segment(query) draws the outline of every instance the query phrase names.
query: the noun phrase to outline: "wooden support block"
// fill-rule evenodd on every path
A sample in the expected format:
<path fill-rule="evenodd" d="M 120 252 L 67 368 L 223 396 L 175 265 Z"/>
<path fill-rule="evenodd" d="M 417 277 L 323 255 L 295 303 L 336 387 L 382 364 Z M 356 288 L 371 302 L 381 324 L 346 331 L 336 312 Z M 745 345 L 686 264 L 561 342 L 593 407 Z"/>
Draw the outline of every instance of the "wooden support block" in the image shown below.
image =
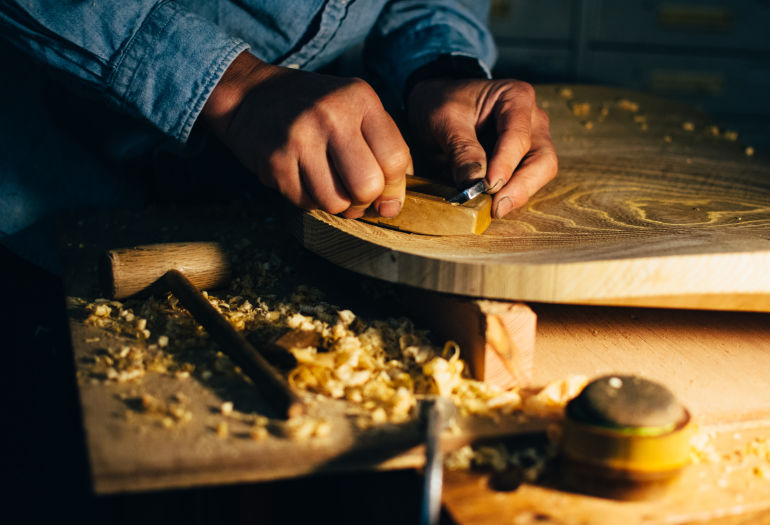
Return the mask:
<path fill-rule="evenodd" d="M 531 385 L 537 316 L 525 303 L 471 299 L 410 288 L 402 287 L 402 295 L 416 317 L 443 339 L 455 341 L 460 346 L 463 357 L 469 364 L 473 377 L 504 389 Z"/>
<path fill-rule="evenodd" d="M 407 188 L 403 208 L 396 218 L 383 218 L 373 213 L 364 217 L 364 221 L 402 231 L 430 235 L 441 236 L 475 234 L 482 234 L 491 223 L 491 196 L 484 194 L 479 195 L 463 204 L 451 203 L 446 200 L 460 192 L 455 188 L 418 177 L 407 177 Z"/>

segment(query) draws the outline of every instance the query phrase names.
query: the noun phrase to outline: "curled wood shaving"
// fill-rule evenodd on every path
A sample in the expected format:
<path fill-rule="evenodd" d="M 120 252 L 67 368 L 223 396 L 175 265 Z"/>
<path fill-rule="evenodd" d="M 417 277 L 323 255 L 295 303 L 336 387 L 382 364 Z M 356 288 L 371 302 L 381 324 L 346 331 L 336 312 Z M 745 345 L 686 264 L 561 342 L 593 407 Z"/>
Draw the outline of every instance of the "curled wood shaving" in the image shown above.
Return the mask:
<path fill-rule="evenodd" d="M 471 378 L 454 341 L 438 347 L 428 339 L 428 332 L 417 329 L 409 320 L 402 318 L 363 320 L 353 312 L 325 302 L 322 293 L 314 287 L 299 285 L 289 293 L 269 294 L 281 274 L 293 270 L 273 254 L 256 251 L 254 258 L 242 264 L 241 274 L 233 279 L 229 290 L 215 293 L 203 292 L 204 297 L 238 331 L 259 341 L 274 341 L 281 336 L 282 345 L 296 358 L 296 366 L 286 372 L 289 383 L 296 389 L 349 403 L 349 413 L 362 426 L 403 422 L 415 417 L 418 396 L 439 395 L 450 398 L 462 414 L 494 416 L 520 411 L 549 412 L 558 402 L 558 395 L 545 394 L 528 401 L 516 390 L 506 391 Z M 98 349 L 95 341 L 88 368 L 92 381 L 140 383 L 147 373 L 163 374 L 182 381 L 192 376 L 204 383 L 230 377 L 248 380 L 171 294 L 122 302 L 99 299 L 90 302 L 69 297 L 70 307 L 83 311 L 86 324 L 93 325 L 123 338 L 116 348 Z M 296 429 L 287 431 L 288 435 L 317 437 L 326 433 L 325 424 L 304 422 Z M 218 417 L 235 418 L 244 417 L 225 398 Z M 187 419 L 185 412 L 167 407 L 160 412 L 173 423 Z M 252 439 L 264 439 L 267 435 L 266 425 L 254 424 Z"/>

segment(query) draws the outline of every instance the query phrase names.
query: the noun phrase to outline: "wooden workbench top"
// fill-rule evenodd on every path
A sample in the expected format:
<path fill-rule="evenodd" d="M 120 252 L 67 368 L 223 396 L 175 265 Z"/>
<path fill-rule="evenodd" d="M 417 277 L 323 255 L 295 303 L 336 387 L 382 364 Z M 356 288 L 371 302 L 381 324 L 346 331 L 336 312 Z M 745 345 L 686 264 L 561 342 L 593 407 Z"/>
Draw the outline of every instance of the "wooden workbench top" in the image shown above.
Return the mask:
<path fill-rule="evenodd" d="M 125 344 L 125 338 L 84 323 L 82 307 L 70 308 L 70 325 L 94 489 L 105 493 L 264 480 L 339 470 L 412 467 L 421 465 L 419 425 L 413 420 L 402 425 L 358 429 L 341 402 L 315 398 L 315 413 L 331 421 L 331 432 L 321 439 L 295 442 L 275 432 L 265 441 L 250 439 L 251 420 L 224 416 L 221 404 L 232 401 L 236 414 L 267 414 L 264 402 L 249 383 L 238 376 L 208 380 L 193 372 L 184 381 L 173 375 L 148 373 L 139 381 L 115 382 L 93 375 L 94 360 Z M 632 238 L 638 221 L 657 221 L 670 238 L 685 238 L 695 211 L 707 219 L 692 226 L 707 237 L 711 223 L 738 235 L 730 253 L 752 256 L 747 246 L 768 241 L 767 192 L 753 201 L 748 195 L 756 189 L 768 192 L 763 165 L 746 156 L 743 147 L 727 139 L 709 135 L 706 117 L 687 112 L 698 132 L 683 129 L 678 105 L 664 106 L 654 119 L 646 97 L 623 91 L 574 87 L 572 98 L 564 98 L 557 87 L 549 87 L 553 134 L 565 169 L 581 174 L 587 187 L 554 185 L 533 201 L 528 219 L 508 219 L 517 229 L 539 231 L 543 241 L 533 241 L 527 257 L 536 257 L 556 241 L 565 260 L 579 257 L 600 233 L 572 231 L 567 216 L 556 222 L 536 214 L 541 205 L 553 211 L 559 199 L 585 219 L 581 226 L 620 222 L 609 234 L 618 250 Z M 752 428 L 763 437 L 770 418 L 770 327 L 769 314 L 534 304 L 539 319 L 534 368 L 534 387 L 574 374 L 635 373 L 663 382 L 683 400 L 704 430 L 722 436 L 747 435 Z M 341 270 L 300 249 L 283 231 L 275 205 L 268 196 L 261 206 L 182 208 L 84 218 L 72 221 L 61 236 L 67 295 L 92 300 L 100 296 L 96 278 L 96 262 L 106 249 L 156 242 L 218 240 L 264 255 L 264 261 L 286 261 L 293 271 L 278 272 L 279 288 L 289 294 L 300 282 L 319 287 L 329 301 L 371 319 L 400 315 L 398 300 L 389 296 L 388 288 Z M 717 485 L 708 511 L 698 515 L 683 494 L 661 505 L 637 506 L 603 502 L 525 482 L 518 491 L 506 494 L 487 491 L 485 475 L 449 473 L 445 503 L 459 523 L 488 523 L 495 514 L 479 508 L 497 509 L 507 520 L 538 518 L 541 507 L 565 505 L 563 513 L 547 514 L 565 522 L 586 522 L 612 507 L 610 515 L 627 517 L 640 510 L 657 519 L 686 515 L 696 520 L 739 510 L 735 499 L 740 492 L 751 510 L 770 508 L 764 479 L 748 470 L 746 486 L 728 494 Z M 649 188 L 654 186 L 643 174 L 650 170 L 675 174 L 670 186 L 686 191 L 693 176 L 708 167 L 709 173 L 739 169 L 752 184 L 731 187 L 712 178 L 710 191 L 726 196 L 699 210 L 686 210 L 679 201 L 656 211 L 640 202 L 631 215 L 601 216 L 590 205 L 600 195 L 612 195 L 602 181 L 613 176 L 598 167 L 599 159 L 612 159 L 613 167 L 623 166 Z M 149 391 L 156 398 L 168 401 L 181 395 L 192 415 L 188 424 L 165 427 L 162 418 L 136 412 L 136 401 Z M 502 421 L 477 423 L 466 428 L 468 436 L 544 430 L 549 421 L 513 416 Z M 572 102 L 592 101 L 588 116 L 576 117 Z M 739 217 L 752 217 L 752 221 L 733 221 L 738 195 L 747 203 Z M 673 247 L 681 257 L 694 250 L 689 240 Z M 635 112 L 617 107 L 620 100 L 638 102 L 641 108 Z M 604 121 L 599 121 L 602 100 L 615 103 Z M 734 450 L 737 442 L 724 439 L 726 454 Z M 729 463 L 707 467 L 724 474 Z M 637 144 L 622 138 L 631 135 L 645 139 Z M 228 423 L 227 435 L 217 431 L 223 421 Z M 664 129 L 670 130 L 671 142 L 664 141 Z M 722 477 L 733 487 L 736 476 Z M 569 507 L 584 500 L 572 515 Z M 647 114 L 645 123 L 633 116 Z"/>

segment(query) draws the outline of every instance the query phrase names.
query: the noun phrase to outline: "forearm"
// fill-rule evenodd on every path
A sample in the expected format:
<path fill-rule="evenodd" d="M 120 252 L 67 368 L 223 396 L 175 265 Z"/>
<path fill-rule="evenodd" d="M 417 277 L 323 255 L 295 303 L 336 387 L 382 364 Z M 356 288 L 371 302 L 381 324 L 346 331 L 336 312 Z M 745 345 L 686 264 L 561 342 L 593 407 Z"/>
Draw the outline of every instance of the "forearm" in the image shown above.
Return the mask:
<path fill-rule="evenodd" d="M 283 68 L 266 63 L 245 50 L 238 55 L 226 70 L 213 90 L 202 110 L 199 120 L 221 139 L 225 139 L 231 122 L 237 111 L 240 104 L 246 97 L 250 90 L 274 75 L 280 75 Z"/>

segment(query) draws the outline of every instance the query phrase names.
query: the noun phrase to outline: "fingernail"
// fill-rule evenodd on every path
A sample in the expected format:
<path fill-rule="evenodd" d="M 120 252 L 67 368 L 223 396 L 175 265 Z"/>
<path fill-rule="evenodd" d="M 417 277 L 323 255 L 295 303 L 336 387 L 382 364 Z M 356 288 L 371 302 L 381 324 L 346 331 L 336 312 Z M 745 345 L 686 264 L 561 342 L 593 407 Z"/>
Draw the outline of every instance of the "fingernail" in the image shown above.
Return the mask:
<path fill-rule="evenodd" d="M 495 208 L 495 218 L 503 218 L 506 214 L 510 212 L 513 207 L 513 203 L 509 197 L 503 197 L 498 203 Z"/>
<path fill-rule="evenodd" d="M 501 187 L 503 182 L 502 179 L 498 179 L 498 180 L 488 187 L 487 192 L 488 193 L 492 194 L 498 191 Z"/>
<path fill-rule="evenodd" d="M 380 202 L 377 208 L 378 212 L 381 217 L 392 218 L 398 215 L 401 209 L 402 205 L 401 201 L 398 199 L 393 199 Z"/>

